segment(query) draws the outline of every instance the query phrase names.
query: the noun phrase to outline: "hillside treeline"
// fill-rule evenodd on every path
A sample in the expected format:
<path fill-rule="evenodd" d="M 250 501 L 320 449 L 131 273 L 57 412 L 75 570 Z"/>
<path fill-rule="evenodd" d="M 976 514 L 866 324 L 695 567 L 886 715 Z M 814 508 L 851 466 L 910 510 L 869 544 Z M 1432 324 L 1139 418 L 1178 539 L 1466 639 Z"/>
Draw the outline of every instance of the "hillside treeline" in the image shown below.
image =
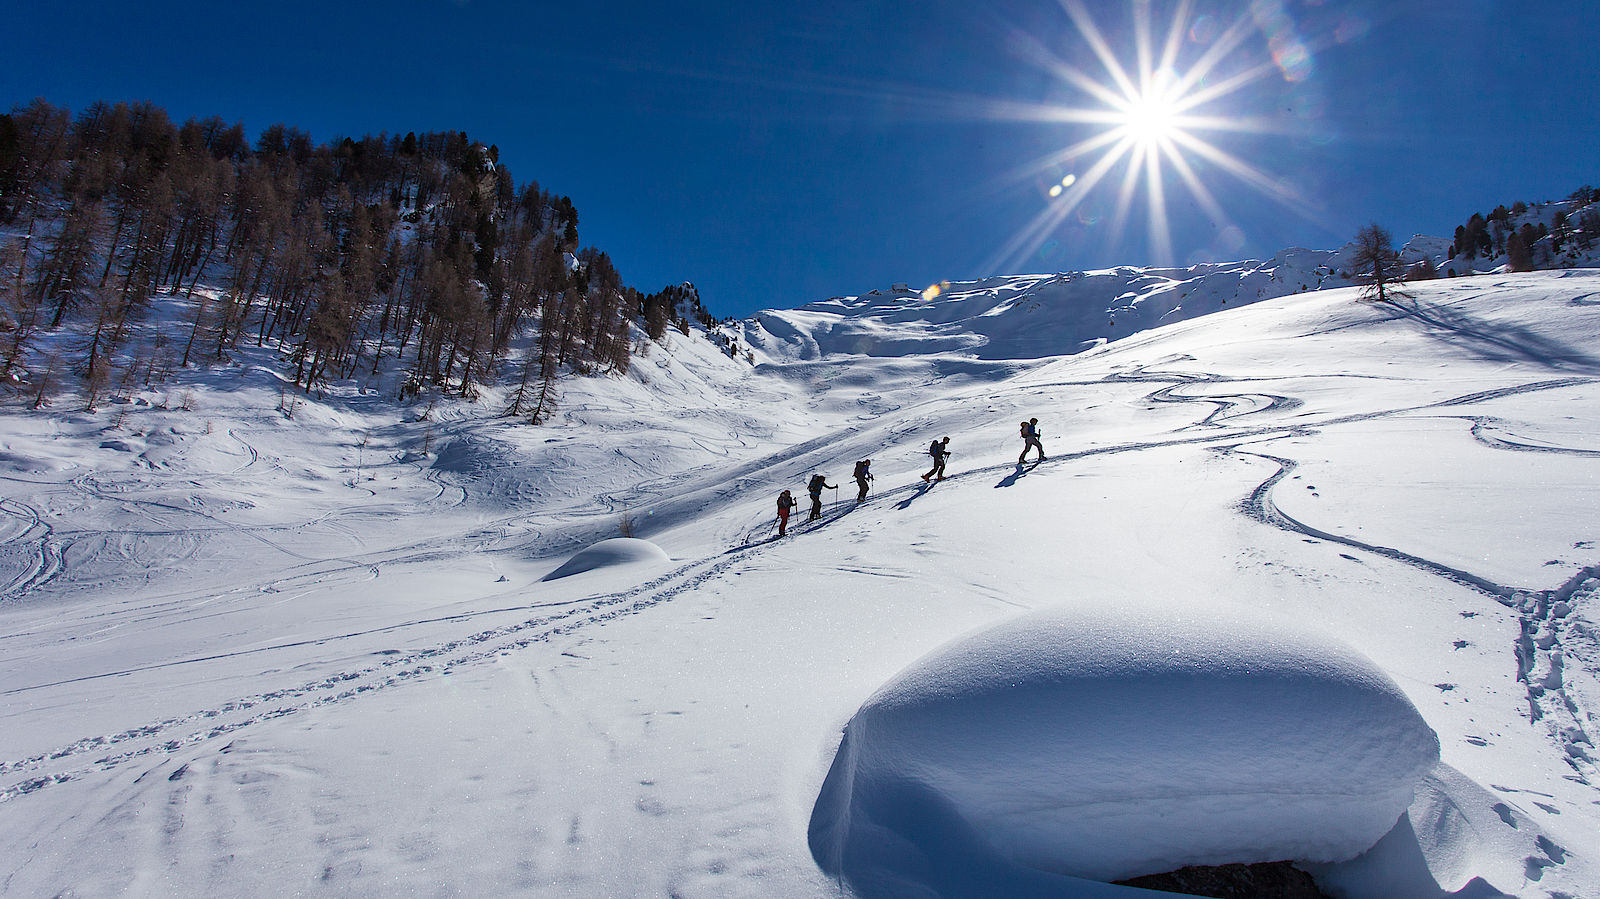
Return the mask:
<path fill-rule="evenodd" d="M 1572 193 L 1565 202 L 1531 206 L 1521 200 L 1508 207 L 1502 204 L 1487 214 L 1475 213 L 1462 225 L 1456 227 L 1448 255 L 1451 261 L 1461 258 L 1469 263 L 1479 257 L 1493 261 L 1503 255 L 1510 271 L 1530 271 L 1540 268 L 1560 267 L 1584 256 L 1593 248 L 1600 233 L 1600 191 L 1586 184 Z"/>
<path fill-rule="evenodd" d="M 493 377 L 514 385 L 508 412 L 541 420 L 552 410 L 559 377 L 627 368 L 635 323 L 657 339 L 682 315 L 701 312 L 691 287 L 645 295 L 624 285 L 606 253 L 579 244 L 577 211 L 570 199 L 512 179 L 496 149 L 458 132 L 368 136 L 316 144 L 300 129 L 274 124 L 250 142 L 242 126 L 214 118 L 176 123 L 152 103 L 96 103 L 77 115 L 39 100 L 0 116 L 0 373 L 6 383 L 45 402 L 60 385 L 79 380 L 90 406 L 121 378 L 225 357 L 243 341 L 283 349 L 294 383 L 307 391 L 330 378 L 373 379 L 395 373 L 403 397 L 434 391 L 469 395 Z M 166 316 L 151 316 L 153 300 L 182 298 Z"/>

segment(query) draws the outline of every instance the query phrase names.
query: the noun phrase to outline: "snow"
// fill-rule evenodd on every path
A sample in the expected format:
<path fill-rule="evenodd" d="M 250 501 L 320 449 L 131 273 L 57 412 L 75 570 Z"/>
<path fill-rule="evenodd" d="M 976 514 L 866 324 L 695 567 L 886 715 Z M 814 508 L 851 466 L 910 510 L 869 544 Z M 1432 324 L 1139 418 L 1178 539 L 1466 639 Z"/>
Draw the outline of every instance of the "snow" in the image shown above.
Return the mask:
<path fill-rule="evenodd" d="M 1407 817 L 1372 850 L 1352 863 L 1326 867 L 1310 866 L 1325 889 L 1353 896 L 1393 897 L 1437 895 L 1440 891 L 1463 896 L 1501 896 L 1492 884 L 1538 883 L 1546 865 L 1561 864 L 1552 857 L 1565 859 L 1567 853 L 1534 827 L 1524 810 L 1481 787 L 1448 765 L 1440 764 L 1424 778 Z"/>
<path fill-rule="evenodd" d="M 651 542 L 635 538 L 622 537 L 606 539 L 584 549 L 542 579 L 548 581 L 602 569 L 623 566 L 654 566 L 671 561 L 664 551 Z"/>
<path fill-rule="evenodd" d="M 1439 740 L 1405 696 L 1374 664 L 1336 639 L 1252 616 L 1169 613 L 1154 602 L 1136 610 L 1112 601 L 1030 613 L 941 647 L 881 687 L 852 718 L 811 822 L 811 845 L 824 869 L 854 880 L 878 876 L 855 868 L 892 867 L 898 847 L 918 840 L 895 832 L 907 795 L 958 820 L 994 851 L 1020 865 L 1091 880 L 1120 881 L 1188 866 L 1292 860 L 1327 863 L 1349 861 L 1374 846 L 1408 809 L 1418 782 L 1438 763 Z M 951 856 L 970 852 L 959 845 L 919 845 L 920 853 Z"/>
<path fill-rule="evenodd" d="M 1357 859 L 1308 867 L 1332 896 L 1598 896 L 1600 598 L 1600 273 L 1583 270 L 1447 279 L 1419 284 L 1404 305 L 1371 305 L 1347 288 L 1266 296 L 1290 271 L 1313 272 L 1295 251 L 1276 264 L 1009 278 L 942 294 L 959 308 L 889 294 L 767 314 L 747 327 L 756 367 L 675 331 L 621 376 L 566 382 L 555 422 L 537 429 L 500 417 L 504 396 L 409 406 L 342 384 L 321 398 L 286 395 L 273 353 L 252 350 L 88 414 L 66 400 L 41 413 L 7 407 L 0 421 L 0 891 L 8 895 L 391 894 L 773 896 L 1015 895 L 1137 896 L 1140 892 L 1028 866 L 1022 837 L 1067 825 L 1019 816 L 976 833 L 960 817 L 927 815 L 929 799 L 976 804 L 996 793 L 962 777 L 871 810 L 906 850 L 875 876 L 834 877 L 808 836 L 831 769 L 860 759 L 851 718 L 917 675 L 919 660 L 965 634 L 1041 621 L 1124 622 L 1134 633 L 1017 652 L 1029 672 L 1072 659 L 1144 665 L 1141 645 L 1221 619 L 1215 646 L 1254 658 L 1268 644 L 1384 677 L 1367 701 L 1399 692 L 1437 737 L 1440 757 L 1393 828 Z M 1252 778 L 1285 772 L 1253 746 L 1219 760 L 1173 748 L 1169 782 L 1223 784 L 1227 827 L 1190 831 L 1254 856 L 1273 848 L 1240 797 Z M 847 483 L 821 520 L 771 538 L 773 497 L 820 471 L 839 484 L 861 458 L 873 459 L 874 491 L 858 507 Z M 1320 709 L 1249 706 L 1279 761 L 1295 735 L 1347 757 L 1355 737 Z M 668 557 L 543 580 L 576 553 L 621 534 L 622 522 Z M 1174 678 L 1172 696 L 1107 674 L 1099 737 L 1158 722 L 1115 698 L 1173 702 L 1198 681 Z M 1018 748 L 992 775 L 1059 790 L 1027 749 L 1056 732 L 1003 720 Z M 1048 462 L 1018 467 L 1017 421 L 1040 417 Z M 950 479 L 924 486 L 929 440 L 951 436 Z M 1287 787 L 1309 797 L 1334 775 L 1316 758 Z M 1104 777 L 1092 785 L 1133 816 L 1152 807 Z M 933 751 L 921 741 L 872 762 L 892 772 Z M 875 334 L 902 356 L 868 355 L 851 347 Z M 1319 830 L 1305 840 L 1349 850 L 1357 838 Z M 1361 758 L 1404 752 L 1391 731 Z M 1202 730 L 1202 718 L 1172 716 L 1171 728 Z M 982 711 L 938 717 L 939 732 Z"/>
<path fill-rule="evenodd" d="M 763 358 L 792 362 L 843 354 L 889 357 L 933 353 L 970 353 L 980 359 L 1033 359 L 1077 352 L 1143 330 L 1266 299 L 1349 283 L 1335 269 L 1351 251 L 1314 251 L 1294 247 L 1269 260 L 1203 265 L 1181 270 L 1121 268 L 1087 272 L 1001 277 L 975 282 L 945 283 L 925 301 L 921 294 L 875 291 L 859 297 L 839 297 L 789 310 L 767 310 L 742 325 L 741 338 Z"/>

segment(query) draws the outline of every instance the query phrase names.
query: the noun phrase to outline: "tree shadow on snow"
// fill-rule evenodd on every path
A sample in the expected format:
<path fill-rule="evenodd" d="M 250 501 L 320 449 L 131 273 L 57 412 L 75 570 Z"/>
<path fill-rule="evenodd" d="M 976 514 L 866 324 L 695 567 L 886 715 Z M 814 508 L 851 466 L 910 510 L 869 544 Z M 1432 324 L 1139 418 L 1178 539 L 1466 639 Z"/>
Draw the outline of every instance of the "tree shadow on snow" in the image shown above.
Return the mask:
<path fill-rule="evenodd" d="M 1386 301 L 1387 306 L 1424 325 L 1432 335 L 1456 344 L 1487 360 L 1505 362 L 1534 362 L 1557 368 L 1576 367 L 1600 371 L 1600 360 L 1580 349 L 1518 325 L 1490 322 L 1475 318 L 1455 308 L 1413 300 Z"/>

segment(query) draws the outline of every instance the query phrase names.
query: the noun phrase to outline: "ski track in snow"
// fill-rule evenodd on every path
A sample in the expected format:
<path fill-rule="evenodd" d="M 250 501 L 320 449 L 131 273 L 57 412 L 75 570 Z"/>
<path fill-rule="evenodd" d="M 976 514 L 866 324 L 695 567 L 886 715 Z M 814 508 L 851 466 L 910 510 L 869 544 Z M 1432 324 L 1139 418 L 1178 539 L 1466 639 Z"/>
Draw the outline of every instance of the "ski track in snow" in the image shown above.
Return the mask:
<path fill-rule="evenodd" d="M 1510 433 L 1507 423 L 1501 419 L 1490 416 L 1469 416 L 1464 419 L 1472 424 L 1471 435 L 1477 442 L 1492 449 L 1522 452 L 1558 454 L 1592 458 L 1600 456 L 1600 449 L 1571 448 L 1554 445 L 1529 443 L 1514 439 Z"/>
<path fill-rule="evenodd" d="M 1600 659 L 1600 645 L 1571 612 L 1580 605 L 1593 604 L 1600 595 L 1600 565 L 1584 566 L 1557 588 L 1543 590 L 1510 586 L 1391 547 L 1379 546 L 1317 528 L 1284 513 L 1272 500 L 1272 491 L 1299 464 L 1289 458 L 1242 450 L 1239 444 L 1217 445 L 1217 451 L 1259 458 L 1277 465 L 1277 470 L 1240 503 L 1240 512 L 1263 524 L 1400 562 L 1477 590 L 1519 613 L 1522 630 L 1517 640 L 1518 680 L 1526 686 L 1530 721 L 1544 722 L 1578 781 L 1592 787 L 1600 785 L 1600 768 L 1592 754 L 1594 739 L 1585 726 L 1597 710 L 1585 707 L 1586 701 L 1564 672 L 1571 654 L 1565 647 L 1584 647 L 1575 657 L 1593 662 Z M 1595 383 L 1594 377 L 1568 377 L 1478 391 L 1419 406 L 1333 417 L 1299 426 L 1305 435 L 1330 426 L 1479 403 L 1495 399 Z M 1216 404 L 1217 408 L 1197 425 L 1217 426 L 1224 419 L 1255 413 L 1298 408 L 1302 403 L 1292 398 L 1258 394 L 1271 400 L 1265 405 L 1249 402 L 1251 396 L 1186 396 L 1175 391 L 1188 384 L 1219 384 L 1231 380 L 1198 373 L 1177 374 L 1177 382 L 1146 397 L 1155 402 L 1196 402 Z M 1474 441 L 1497 450 L 1600 456 L 1600 451 L 1524 443 L 1491 433 L 1499 420 L 1488 416 L 1468 416 Z M 1159 380 L 1161 376 L 1144 369 L 1117 377 L 1124 380 Z M 1260 432 L 1233 435 L 1260 437 Z"/>
<path fill-rule="evenodd" d="M 489 629 L 414 651 L 380 651 L 378 660 L 370 664 L 333 673 L 293 687 L 244 696 L 219 705 L 116 733 L 85 738 L 47 753 L 0 763 L 0 777 L 27 776 L 0 789 L 0 803 L 95 772 L 111 771 L 136 760 L 186 751 L 258 723 L 345 701 L 429 674 L 441 674 L 648 609 L 719 576 L 765 544 L 759 543 L 712 558 L 692 561 L 637 587 L 580 600 L 475 611 L 326 637 L 173 662 L 0 691 L 3 697 L 85 680 L 124 676 L 142 670 L 188 665 L 306 645 L 326 645 L 354 637 L 519 611 L 549 610 L 525 621 Z M 87 762 L 83 755 L 105 753 Z"/>
<path fill-rule="evenodd" d="M 757 522 L 742 530 L 742 543 L 715 557 L 690 562 L 640 587 L 583 600 L 559 603 L 561 610 L 418 650 L 388 654 L 367 666 L 336 672 L 293 687 L 240 697 L 215 707 L 175 716 L 117 733 L 89 737 L 29 758 L 0 762 L 0 777 L 27 776 L 0 789 L 1 803 L 89 774 L 113 770 L 139 759 L 186 752 L 207 741 L 228 737 L 254 724 L 333 704 L 407 682 L 423 674 L 442 673 L 655 606 L 720 574 L 749 555 L 773 544 L 775 523 Z M 74 487 L 97 498 L 144 505 L 165 511 L 197 515 L 218 526 L 215 530 L 241 532 L 303 562 L 310 572 L 278 578 L 238 593 L 291 589 L 299 580 L 322 585 L 332 576 L 354 569 L 369 570 L 374 577 L 381 564 L 424 560 L 432 555 L 420 545 L 411 553 L 390 555 L 385 562 L 338 559 L 313 559 L 281 547 L 255 531 L 295 530 L 304 524 L 260 527 L 236 526 L 199 511 L 159 501 L 131 499 L 125 485 L 108 486 L 86 476 L 72 481 Z M 355 637 L 547 606 L 538 604 L 472 612 L 230 653 L 174 661 L 1 691 L 0 697 L 82 681 L 123 676 L 145 670 L 189 665 L 310 645 L 326 645 Z M 835 432 L 747 462 L 735 469 L 730 479 L 823 452 L 841 437 Z M 1217 439 L 1215 435 L 1099 448 L 1061 458 L 1066 459 Z M 859 507 L 848 498 L 817 522 L 793 521 L 795 534 L 832 525 Z M 915 484 L 869 493 L 868 503 L 923 495 L 931 485 Z M 644 494 L 662 493 L 693 478 L 693 473 L 680 473 L 646 483 Z M 994 466 L 961 472 L 951 478 L 971 478 L 1008 467 Z M 438 473 L 430 469 L 425 474 L 445 492 L 455 488 L 464 499 L 469 490 L 438 483 Z M 731 489 L 718 499 L 730 499 L 738 490 Z M 105 753 L 85 763 L 83 755 Z M 1262 433 L 1283 433 L 1280 429 L 1262 429 Z"/>
<path fill-rule="evenodd" d="M 1304 410 L 1304 399 L 1261 389 L 1275 379 L 1174 370 L 1193 357 L 1176 356 L 1095 379 L 1026 382 L 1018 390 L 1043 395 L 1051 390 L 1119 384 L 1154 384 L 1144 403 L 1205 408 L 1205 415 L 1154 438 L 1057 453 L 1027 466 L 995 464 L 956 471 L 949 482 L 1002 476 L 1001 487 L 1039 466 L 1063 466 L 1092 457 L 1191 445 L 1275 467 L 1238 503 L 1237 512 L 1260 524 L 1397 562 L 1478 591 L 1518 614 L 1517 677 L 1527 690 L 1528 715 L 1563 750 L 1573 780 L 1593 788 L 1600 784 L 1589 728 L 1600 694 L 1593 691 L 1600 640 L 1573 611 L 1600 603 L 1600 564 L 1581 567 L 1555 589 L 1518 588 L 1393 547 L 1362 541 L 1290 516 L 1274 500 L 1274 491 L 1300 463 L 1258 445 L 1349 424 L 1455 409 L 1491 400 L 1598 383 L 1600 378 L 1571 375 L 1476 391 L 1432 402 L 1352 414 L 1302 412 L 1288 423 L 1273 416 Z M 48 787 L 135 765 L 150 765 L 134 782 L 172 765 L 166 779 L 179 789 L 208 753 L 228 753 L 237 737 L 254 725 L 340 703 L 558 640 L 667 603 L 781 543 L 770 517 L 731 525 L 728 550 L 687 562 L 638 586 L 585 598 L 483 609 L 0 690 L 8 698 L 68 684 L 262 654 L 498 616 L 527 615 L 520 620 L 406 650 L 384 649 L 287 688 L 248 694 L 121 731 L 84 738 L 26 758 L 0 761 L 0 803 L 19 801 Z M 333 510 L 303 522 L 246 526 L 194 508 L 136 494 L 168 486 L 152 480 L 81 475 L 61 485 L 145 517 L 155 527 L 126 534 L 118 552 L 137 559 L 142 541 L 166 540 L 160 558 L 177 562 L 193 557 L 209 536 L 226 534 L 254 540 L 298 562 L 267 580 L 218 595 L 241 597 L 364 576 L 377 577 L 382 566 L 456 557 L 465 543 L 487 551 L 535 542 L 553 553 L 585 542 L 602 530 L 601 519 L 654 506 L 664 514 L 712 516 L 742 500 L 745 479 L 831 459 L 842 440 L 867 431 L 866 425 L 836 427 L 827 434 L 743 461 L 714 462 L 649 478 L 584 501 L 541 507 L 536 514 L 496 515 L 461 534 L 436 536 L 360 558 L 309 556 L 273 539 L 315 525 L 361 544 L 361 530 L 340 525 Z M 57 534 L 38 507 L 0 498 L 0 552 L 21 563 L 0 592 L 0 602 L 22 599 L 66 572 L 66 550 L 76 539 L 111 539 L 110 532 Z M 847 495 L 828 507 L 822 521 L 805 522 L 804 503 L 791 520 L 792 540 L 845 520 L 862 507 L 890 503 L 903 510 L 937 486 L 914 482 L 871 492 L 863 505 Z M 1600 451 L 1519 439 L 1508 422 L 1490 415 L 1455 414 L 1478 444 L 1499 451 L 1597 457 Z M 894 412 L 904 417 L 874 428 L 892 446 L 939 424 L 939 419 L 874 395 L 862 395 L 860 423 Z M 405 462 L 437 492 L 406 508 L 414 514 L 471 503 L 476 483 L 415 460 Z M 1432 306 L 1413 315 L 1421 324 L 1510 353 L 1543 352 L 1549 347 L 1507 344 L 1476 323 L 1450 318 Z M 247 479 L 263 456 L 231 428 L 226 434 L 242 448 L 242 465 L 217 477 Z M 981 385 L 940 399 L 983 401 L 993 385 Z M 879 577 L 905 577 L 894 571 L 842 565 L 838 570 Z M 1542 865 L 1561 864 L 1564 853 L 1552 844 Z M 1594 293 L 1571 299 L 1573 305 L 1600 305 Z M 1299 374 L 1295 380 L 1376 376 Z M 629 464 L 648 472 L 650 459 L 632 458 Z M 712 448 L 693 435 L 687 438 L 709 456 Z M 855 488 L 841 479 L 841 493 Z"/>
<path fill-rule="evenodd" d="M 0 512 L 9 517 L 13 532 L 0 541 L 0 552 L 9 552 L 16 548 L 27 558 L 22 565 L 22 571 L 0 590 L 0 602 L 20 597 L 56 578 L 65 569 L 62 548 L 53 538 L 54 528 L 44 521 L 38 510 L 31 505 L 9 498 L 0 498 Z"/>
<path fill-rule="evenodd" d="M 126 482 L 107 482 L 94 475 L 82 475 L 69 481 L 72 487 L 89 496 L 135 508 L 157 527 L 121 535 L 125 540 L 142 541 L 157 538 L 191 538 L 187 552 L 173 558 L 177 561 L 192 557 L 199 547 L 197 539 L 212 534 L 225 533 L 243 536 L 263 544 L 287 557 L 308 565 L 339 563 L 355 567 L 371 567 L 353 559 L 310 556 L 292 549 L 273 539 L 270 535 L 293 534 L 308 528 L 320 526 L 343 533 L 359 542 L 354 531 L 331 523 L 330 519 L 338 512 L 328 511 L 312 519 L 280 524 L 244 525 L 224 520 L 209 512 L 160 500 L 139 498 L 131 495 L 133 488 Z M 172 513 L 177 516 L 192 516 L 200 518 L 214 526 L 207 528 L 183 527 L 168 524 L 157 512 Z M 164 561 L 170 557 L 164 553 L 158 556 Z"/>
<path fill-rule="evenodd" d="M 486 616 L 543 609 L 543 614 L 410 652 L 389 651 L 370 664 L 341 670 L 290 688 L 243 696 L 212 707 L 111 734 L 86 737 L 52 751 L 0 763 L 0 777 L 26 776 L 0 788 L 0 803 L 97 771 L 108 771 L 147 757 L 185 752 L 205 742 L 233 735 L 249 725 L 340 702 L 403 683 L 425 674 L 446 672 L 654 607 L 721 574 L 739 562 L 779 541 L 773 534 L 776 521 L 761 520 L 747 525 L 736 537 L 740 542 L 720 555 L 689 562 L 639 587 L 580 600 L 481 610 L 0 691 L 0 697 L 91 679 L 119 677 L 140 671 L 195 664 Z M 1293 460 L 1242 449 L 1244 443 L 1314 432 L 1318 428 L 1593 382 L 1594 378 L 1567 378 L 1485 390 L 1420 406 L 1336 417 L 1294 424 L 1227 427 L 1228 421 L 1298 408 L 1300 400 L 1267 392 L 1189 396 L 1178 391 L 1196 385 L 1217 386 L 1257 378 L 1226 378 L 1197 372 L 1118 372 L 1103 380 L 1121 382 L 1163 383 L 1144 399 L 1151 402 L 1212 405 L 1211 411 L 1196 423 L 1178 429 L 1207 428 L 1207 433 L 1089 448 L 1057 455 L 1031 465 L 1060 465 L 1088 457 L 1211 443 L 1218 451 L 1266 459 L 1279 467 L 1240 504 L 1241 513 L 1268 525 L 1396 560 L 1482 591 L 1523 614 L 1523 636 L 1518 640 L 1519 675 L 1528 686 L 1531 716 L 1548 721 L 1583 783 L 1594 784 L 1594 766 L 1582 747 L 1590 744 L 1578 698 L 1565 691 L 1563 641 L 1577 639 L 1566 611 L 1600 593 L 1600 565 L 1582 570 L 1559 590 L 1531 591 L 1497 583 L 1390 547 L 1380 547 L 1318 529 L 1284 514 L 1270 499 L 1273 488 L 1296 467 Z M 310 572 L 279 577 L 254 590 L 290 590 L 298 582 L 325 584 L 332 577 L 358 570 L 374 576 L 382 565 L 449 555 L 421 544 L 387 554 L 384 560 L 312 559 L 281 546 L 256 531 L 294 530 L 304 525 L 237 526 L 207 513 L 155 500 L 139 500 L 129 496 L 127 485 L 108 486 L 89 476 L 75 478 L 71 485 L 95 497 L 201 517 L 218 529 L 247 535 L 301 561 Z M 737 478 L 825 451 L 841 437 L 835 432 L 741 464 L 719 478 L 735 485 Z M 637 508 L 638 496 L 666 497 L 703 473 L 680 472 L 649 481 L 603 502 L 605 509 Z M 912 483 L 870 493 L 866 503 L 894 503 L 904 509 L 935 485 Z M 835 504 L 820 522 L 803 522 L 803 511 L 791 519 L 794 537 L 831 525 L 859 508 L 850 497 Z M 0 510 L 17 520 L 22 537 L 43 527 L 36 510 L 9 500 Z M 1016 473 L 1012 463 L 965 469 L 949 476 L 946 481 Z M 457 490 L 463 503 L 470 490 L 441 483 L 432 469 L 424 473 L 440 490 L 436 500 Z M 7 595 L 18 595 L 45 580 L 38 574 Z M 738 494 L 736 485 L 717 492 L 718 501 L 729 502 Z M 899 435 L 916 429 L 909 421 L 891 427 Z"/>
<path fill-rule="evenodd" d="M 1597 658 L 1595 639 L 1570 614 L 1579 605 L 1593 603 L 1600 594 L 1600 564 L 1582 568 L 1556 589 L 1542 590 L 1501 585 L 1483 577 L 1391 547 L 1380 546 L 1314 527 L 1283 512 L 1272 500 L 1273 489 L 1298 466 L 1292 459 L 1230 448 L 1236 452 L 1274 463 L 1279 467 L 1239 506 L 1242 512 L 1256 521 L 1290 532 L 1384 557 L 1428 572 L 1479 591 L 1519 613 L 1520 631 L 1515 648 L 1519 666 L 1518 679 L 1526 688 L 1531 722 L 1545 722 L 1550 735 L 1558 742 L 1577 781 L 1593 787 L 1600 783 L 1600 770 L 1589 753 L 1595 743 L 1583 724 L 1592 717 L 1563 674 L 1568 645 L 1583 645 L 1586 649 L 1577 658 Z"/>
<path fill-rule="evenodd" d="M 1594 714 L 1581 691 L 1571 688 L 1568 657 L 1600 662 L 1600 641 L 1583 626 L 1571 610 L 1600 600 L 1600 564 L 1581 568 L 1558 588 L 1543 590 L 1502 585 L 1474 574 L 1394 548 L 1374 545 L 1316 528 L 1282 512 L 1271 500 L 1272 490 L 1299 464 L 1292 459 L 1242 449 L 1242 444 L 1291 435 L 1309 435 L 1328 427 L 1479 403 L 1502 398 L 1596 383 L 1592 377 L 1566 377 L 1477 391 L 1421 405 L 1308 420 L 1290 427 L 1275 425 L 1234 429 L 1230 432 L 1100 447 L 1054 455 L 1041 465 L 1057 464 L 1087 457 L 1199 443 L 1215 444 L 1216 451 L 1264 459 L 1279 467 L 1239 504 L 1239 512 L 1263 524 L 1400 562 L 1479 591 L 1517 612 L 1522 624 L 1517 643 L 1518 679 L 1527 689 L 1530 721 L 1542 722 L 1560 748 L 1577 781 L 1592 787 L 1600 785 L 1600 768 L 1592 754 L 1594 740 L 1585 725 Z M 1176 429 L 1221 428 L 1232 419 L 1302 407 L 1298 398 L 1265 393 L 1186 395 L 1178 391 L 1194 385 L 1220 385 L 1239 381 L 1260 382 L 1260 378 L 1231 378 L 1200 372 L 1153 371 L 1147 366 L 1109 376 L 1106 381 L 1168 383 L 1145 397 L 1148 402 L 1209 404 L 1216 408 L 1196 423 Z M 1486 416 L 1471 416 L 1471 436 L 1481 444 L 1499 450 L 1599 456 L 1600 451 L 1521 443 L 1488 433 L 1497 420 Z M 947 479 L 1005 471 L 1012 483 L 1021 467 L 1008 464 L 964 471 Z M 911 494 L 898 505 L 904 509 L 931 487 L 925 484 L 898 488 L 890 494 Z M 1036 387 L 1073 386 L 1091 382 L 1063 382 Z M 1565 647 L 1583 647 L 1574 654 Z"/>
<path fill-rule="evenodd" d="M 638 587 L 586 599 L 486 609 L 214 655 L 175 660 L 0 691 L 4 697 L 63 685 L 309 646 L 322 646 L 357 637 L 537 609 L 548 610 L 533 618 L 412 651 L 385 651 L 371 664 L 332 673 L 297 686 L 239 697 L 214 707 L 167 718 L 120 732 L 89 737 L 32 757 L 0 762 L 0 777 L 26 776 L 0 788 L 0 804 L 94 772 L 111 771 L 137 760 L 186 752 L 208 741 L 229 737 L 251 725 L 344 701 L 433 673 L 441 674 L 650 608 L 719 575 L 768 543 L 771 528 L 757 523 L 743 530 L 743 544 L 716 556 L 691 562 Z M 393 549 L 374 560 L 309 557 L 273 542 L 266 534 L 297 531 L 313 525 L 327 525 L 331 512 L 308 521 L 279 525 L 238 526 L 201 511 L 158 500 L 134 498 L 128 482 L 107 482 L 88 475 L 73 479 L 69 485 L 86 495 L 124 505 L 200 517 L 215 527 L 183 528 L 170 526 L 136 536 L 162 534 L 177 537 L 222 533 L 242 534 L 302 562 L 296 567 L 310 569 L 228 591 L 241 596 L 292 590 L 298 586 L 326 586 L 335 578 L 363 571 L 376 578 L 381 566 L 451 558 L 456 553 L 444 548 L 453 538 L 435 538 Z M 665 497 L 716 468 L 704 465 L 702 469 L 670 474 L 600 499 L 605 512 L 638 507 L 641 497 Z M 733 470 L 734 479 L 821 452 L 842 433 L 855 432 L 851 427 L 745 462 Z M 520 543 L 539 532 L 515 526 L 529 517 L 519 515 L 488 523 L 465 536 L 469 539 L 515 538 Z M 37 547 L 56 547 L 35 509 L 10 500 L 0 510 L 27 524 L 12 542 L 42 528 L 46 532 Z M 468 487 L 442 482 L 444 474 L 430 467 L 419 472 L 439 489 L 423 506 L 441 501 L 460 506 L 470 494 Z M 46 580 L 37 576 L 18 582 L 5 596 L 20 596 Z M 811 528 L 827 525 L 851 509 L 832 510 Z M 739 491 L 732 487 L 716 491 L 719 500 L 730 501 Z M 541 509 L 539 516 L 547 521 L 562 510 Z M 259 457 L 252 447 L 249 466 Z"/>

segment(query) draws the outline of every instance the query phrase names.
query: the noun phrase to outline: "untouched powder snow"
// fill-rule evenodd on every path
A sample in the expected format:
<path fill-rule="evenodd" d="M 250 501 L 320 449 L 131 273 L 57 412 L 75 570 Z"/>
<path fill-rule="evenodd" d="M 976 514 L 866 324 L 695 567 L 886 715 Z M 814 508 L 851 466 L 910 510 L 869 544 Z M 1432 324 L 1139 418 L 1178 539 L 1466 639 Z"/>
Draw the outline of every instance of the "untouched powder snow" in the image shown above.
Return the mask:
<path fill-rule="evenodd" d="M 1166 613 L 1153 606 L 1132 611 L 1113 603 L 1096 603 L 1024 615 L 938 649 L 886 684 L 853 716 L 812 818 L 809 841 L 823 869 L 869 886 L 916 873 L 906 858 L 981 856 L 986 850 L 1031 868 L 1100 881 L 1122 880 L 1197 865 L 1349 861 L 1374 846 L 1407 810 L 1419 782 L 1438 761 L 1438 739 L 1403 693 L 1373 663 L 1336 639 L 1254 617 Z M 985 845 L 975 850 L 949 834 L 972 834 Z"/>

